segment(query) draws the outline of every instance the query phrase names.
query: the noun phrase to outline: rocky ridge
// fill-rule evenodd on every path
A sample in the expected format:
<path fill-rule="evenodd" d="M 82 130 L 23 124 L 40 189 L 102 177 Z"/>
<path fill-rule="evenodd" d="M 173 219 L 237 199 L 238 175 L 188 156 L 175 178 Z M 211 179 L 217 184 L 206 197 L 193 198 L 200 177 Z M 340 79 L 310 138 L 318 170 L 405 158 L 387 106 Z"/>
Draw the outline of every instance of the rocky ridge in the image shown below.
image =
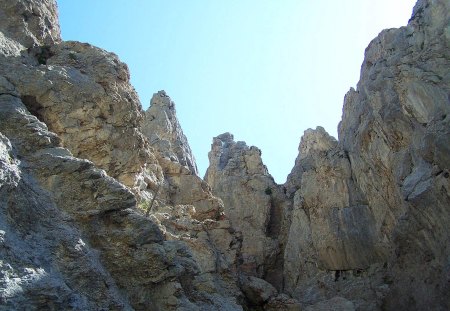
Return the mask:
<path fill-rule="evenodd" d="M 163 90 L 153 95 L 150 107 L 145 113 L 129 80 L 128 68 L 113 54 L 87 44 L 61 41 L 55 1 L 7 0 L 0 4 L 0 194 L 0 310 L 17 309 L 27 305 L 31 309 L 120 310 L 445 310 L 450 308 L 448 297 L 449 287 L 450 160 L 449 156 L 450 64 L 450 4 L 445 0 L 418 0 L 407 27 L 382 31 L 367 48 L 357 89 L 351 89 L 345 96 L 342 121 L 339 126 L 339 140 L 333 139 L 322 127 L 307 130 L 301 140 L 295 165 L 285 185 L 277 185 L 262 162 L 260 149 L 235 141 L 229 132 L 214 138 L 209 158 L 210 164 L 204 181 L 198 176 L 195 160 L 176 116 L 174 103 Z"/>
<path fill-rule="evenodd" d="M 264 242 L 264 247 L 256 252 L 260 256 L 278 247 L 283 253 L 282 264 L 283 274 L 281 290 L 311 309 L 321 309 L 331 303 L 341 301 L 346 310 L 425 310 L 442 310 L 450 308 L 447 293 L 449 286 L 448 270 L 450 205 L 449 178 L 450 160 L 449 155 L 450 63 L 449 45 L 450 5 L 449 1 L 418 1 L 408 25 L 399 29 L 384 30 L 370 44 L 366 50 L 359 83 L 356 90 L 352 88 L 345 97 L 342 120 L 339 126 L 339 142 L 320 127 L 305 131 L 299 146 L 299 155 L 284 187 L 286 199 L 280 214 L 286 220 L 278 224 L 277 241 Z M 248 176 L 247 158 L 255 158 L 255 147 L 248 147 L 243 143 L 229 143 L 231 134 L 224 134 L 214 138 L 206 180 L 211 184 L 213 191 L 224 200 L 226 213 L 236 228 L 243 228 L 243 235 L 251 235 L 249 221 L 259 229 L 259 239 L 263 238 L 269 213 L 263 194 L 269 182 L 257 184 L 262 176 L 269 176 L 260 159 L 250 161 L 258 168 L 256 175 Z M 279 284 L 263 274 L 258 275 L 275 285 Z M 281 186 L 271 185 L 271 190 Z M 246 251 L 244 242 L 242 252 Z"/>
<path fill-rule="evenodd" d="M 21 31 L 11 32 L 7 26 L 1 28 L 2 36 L 8 44 L 0 56 L 2 157 L 2 198 L 12 198 L 2 203 L 5 225 L 2 236 L 5 243 L 2 265 L 6 267 L 2 278 L 1 305 L 8 309 L 16 309 L 23 304 L 36 308 L 47 305 L 54 309 L 95 310 L 99 309 L 172 310 L 242 310 L 237 301 L 243 297 L 237 285 L 234 264 L 237 250 L 229 245 L 237 244 L 228 220 L 222 215 L 222 201 L 211 194 L 209 187 L 194 173 L 176 161 L 161 161 L 165 155 L 151 147 L 142 130 L 144 114 L 134 89 L 129 83 L 128 68 L 113 54 L 84 43 L 60 41 L 58 23 L 53 41 L 49 40 L 47 23 L 33 22 L 23 32 L 37 40 L 23 40 Z M 57 21 L 55 2 L 23 1 L 7 0 L 0 5 L 1 16 L 10 16 L 17 29 L 23 26 L 15 14 L 39 14 L 39 20 Z M 33 218 L 25 210 L 39 205 L 36 219 L 44 224 L 35 230 L 38 234 L 30 242 L 34 251 L 28 261 L 21 261 L 20 255 L 28 244 L 13 245 L 18 239 L 33 235 L 31 222 Z M 49 241 L 50 235 L 65 236 L 64 229 L 71 234 L 68 238 Z M 13 175 L 19 180 L 30 180 L 30 187 L 11 180 Z M 50 228 L 46 217 L 55 213 Z M 19 7 L 29 11 L 12 10 Z M 45 251 L 37 257 L 40 248 Z M 46 254 L 49 260 L 40 260 Z M 92 288 L 87 286 L 92 279 Z"/>

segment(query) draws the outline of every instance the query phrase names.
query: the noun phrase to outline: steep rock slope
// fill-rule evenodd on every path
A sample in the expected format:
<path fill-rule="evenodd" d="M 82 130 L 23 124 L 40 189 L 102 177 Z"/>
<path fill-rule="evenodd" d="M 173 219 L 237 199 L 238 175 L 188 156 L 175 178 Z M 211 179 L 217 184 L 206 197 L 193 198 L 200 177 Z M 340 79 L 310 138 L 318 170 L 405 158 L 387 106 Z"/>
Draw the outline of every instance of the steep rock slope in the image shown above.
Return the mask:
<path fill-rule="evenodd" d="M 242 275 L 266 279 L 280 291 L 283 283 L 282 274 L 282 255 L 287 232 L 285 224 L 289 207 L 289 202 L 285 196 L 283 187 L 276 185 L 272 177 L 263 163 L 261 157 L 261 151 L 255 147 L 249 147 L 243 142 L 235 142 L 231 133 L 226 133 L 214 138 L 211 150 L 209 154 L 210 165 L 205 176 L 205 181 L 211 185 L 215 195 L 221 197 L 224 203 L 224 212 L 229 218 L 233 226 L 242 236 L 241 255 L 239 269 Z M 244 276 L 242 286 L 246 286 Z"/>
<path fill-rule="evenodd" d="M 281 205 L 293 209 L 281 211 L 289 221 L 280 227 L 288 230 L 284 244 L 284 291 L 312 309 L 334 301 L 343 301 L 343 305 L 360 310 L 445 310 L 450 307 L 447 294 L 449 290 L 450 190 L 450 137 L 449 115 L 450 105 L 450 3 L 445 0 L 419 0 L 414 8 L 412 17 L 407 26 L 383 31 L 370 44 L 366 51 L 357 90 L 351 89 L 345 97 L 342 121 L 339 126 L 339 142 L 330 136 L 321 128 L 306 131 L 299 146 L 299 155 L 285 185 L 288 204 Z M 257 228 L 263 228 L 267 207 L 260 209 L 254 193 L 263 194 L 268 183 L 260 183 L 261 175 L 269 175 L 261 168 L 255 176 L 247 173 L 245 155 L 255 149 L 244 147 L 244 143 L 229 143 L 222 134 L 213 141 L 207 178 L 214 192 L 223 197 L 227 216 L 244 232 L 251 228 L 245 221 L 262 216 Z M 261 258 L 266 250 L 275 248 L 268 242 L 255 253 Z M 258 185 L 249 190 L 245 186 L 253 183 Z M 255 210 L 256 215 L 245 215 Z"/>
<path fill-rule="evenodd" d="M 0 27 L 2 47 L 0 57 L 0 74 L 2 105 L 0 129 L 2 135 L 2 163 L 7 167 L 0 173 L 2 197 L 14 198 L 2 203 L 2 222 L 2 241 L 6 241 L 5 272 L 1 279 L 1 304 L 6 308 L 15 308 L 24 303 L 35 309 L 47 304 L 52 309 L 98 310 L 104 309 L 168 310 L 241 310 L 236 301 L 242 295 L 236 285 L 235 261 L 239 244 L 233 236 L 229 221 L 221 215 L 222 203 L 212 195 L 206 184 L 178 163 L 157 162 L 162 158 L 157 150 L 152 149 L 140 129 L 143 115 L 139 101 L 129 81 L 128 69 L 115 55 L 89 45 L 76 42 L 60 42 L 59 37 L 51 41 L 46 34 L 48 29 L 59 29 L 57 23 L 50 28 L 47 23 L 26 24 L 28 28 L 20 32 L 20 10 L 9 9 L 16 6 L 39 13 L 40 20 L 57 21 L 56 4 L 52 1 L 8 1 L 0 3 L 1 14 L 15 23 L 16 33 Z M 145 217 L 135 202 L 148 203 L 155 197 L 154 209 Z M 26 210 L 39 205 L 37 219 L 40 225 L 33 228 Z M 29 245 L 38 259 L 22 262 L 20 256 Z M 43 38 L 26 43 L 20 34 L 42 34 Z M 37 236 L 26 243 L 18 244 L 19 238 L 32 235 L 32 227 Z M 18 180 L 31 180 L 31 185 L 22 186 L 11 178 L 15 173 Z M 49 241 L 48 230 L 54 236 L 69 236 Z M 85 283 L 92 279 L 93 290 Z M 80 268 L 73 263 L 80 259 Z M 38 256 L 40 247 L 44 253 Z M 55 214 L 54 219 L 45 218 Z"/>
<path fill-rule="evenodd" d="M 357 90 L 351 89 L 345 97 L 342 122 L 339 127 L 339 142 L 332 142 L 321 129 L 305 133 L 300 146 L 300 154 L 286 187 L 295 190 L 293 216 L 290 239 L 294 232 L 302 231 L 305 238 L 289 240 L 285 255 L 286 290 L 298 298 L 314 300 L 339 291 L 364 309 L 368 308 L 367 302 L 372 301 L 371 308 L 404 309 L 447 309 L 449 302 L 446 293 L 449 289 L 448 269 L 450 209 L 448 172 L 450 167 L 449 149 L 450 141 L 449 111 L 450 69 L 449 39 L 450 7 L 449 1 L 418 1 L 408 26 L 384 31 L 372 41 L 366 51 Z M 317 151 L 311 160 L 308 155 L 312 153 L 308 145 L 316 146 Z M 316 278 L 322 283 L 325 290 L 310 281 Z M 300 256 L 301 264 L 295 264 L 295 249 Z M 334 274 L 334 280 L 325 273 L 331 270 Z M 362 294 L 359 288 L 366 288 Z"/>
<path fill-rule="evenodd" d="M 72 157 L 68 150 L 60 147 L 58 137 L 47 130 L 46 126 L 29 113 L 16 94 L 2 94 L 1 99 L 0 123 L 1 141 L 1 178 L 2 210 L 2 272 L 1 303 L 4 308 L 19 309 L 24 305 L 34 308 L 89 310 L 107 309 L 118 310 L 200 310 L 212 308 L 230 310 L 241 310 L 231 299 L 225 299 L 216 292 L 227 293 L 226 287 L 220 285 L 221 279 L 205 279 L 202 263 L 198 263 L 189 244 L 179 241 L 166 241 L 163 230 L 137 210 L 135 197 L 127 188 L 96 168 L 91 162 Z M 210 289 L 212 293 L 196 292 L 197 287 Z"/>
<path fill-rule="evenodd" d="M 389 292 L 384 302 L 386 308 L 449 309 L 449 301 L 447 295 L 449 289 L 450 217 L 450 181 L 449 177 L 450 161 L 450 73 L 450 1 L 418 1 L 408 26 L 393 30 L 386 30 L 370 43 L 365 55 L 357 90 L 350 90 L 345 99 L 342 122 L 339 128 L 339 135 L 343 147 L 349 154 L 355 179 L 367 199 L 375 220 L 375 226 L 386 242 L 390 254 L 385 259 L 388 265 L 387 272 L 391 283 Z"/>
<path fill-rule="evenodd" d="M 153 95 L 148 109 L 145 113 L 145 120 L 142 127 L 142 131 L 149 139 L 150 144 L 157 150 L 166 161 L 176 162 L 188 168 L 192 174 L 198 175 L 196 163 L 186 137 L 183 132 L 176 116 L 175 104 L 166 93 L 165 91 L 159 91 Z"/>
<path fill-rule="evenodd" d="M 140 129 L 148 141 L 163 173 L 164 179 L 153 192 L 156 194 L 155 209 L 159 206 L 183 204 L 181 205 L 191 205 L 195 207 L 194 218 L 201 220 L 223 217 L 223 204 L 221 200 L 212 195 L 209 185 L 204 182 L 198 175 L 197 167 L 188 142 L 181 128 L 176 115 L 175 103 L 170 98 L 164 91 L 159 91 L 152 96 L 149 109 L 145 112 L 145 116 Z"/>

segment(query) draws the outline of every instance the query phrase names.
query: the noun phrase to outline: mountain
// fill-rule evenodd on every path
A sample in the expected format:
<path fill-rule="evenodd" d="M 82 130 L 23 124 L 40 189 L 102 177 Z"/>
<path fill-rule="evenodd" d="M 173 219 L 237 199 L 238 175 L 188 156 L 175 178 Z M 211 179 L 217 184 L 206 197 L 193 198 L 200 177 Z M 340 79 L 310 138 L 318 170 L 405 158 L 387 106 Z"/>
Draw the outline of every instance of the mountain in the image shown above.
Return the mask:
<path fill-rule="evenodd" d="M 382 31 L 366 48 L 359 84 L 346 93 L 338 140 L 319 127 L 306 130 L 300 142 L 298 157 L 285 185 L 276 184 L 262 161 L 260 149 L 235 140 L 230 132 L 214 137 L 209 155 L 210 165 L 204 179 L 200 178 L 189 144 L 176 117 L 175 104 L 163 90 L 155 93 L 146 112 L 130 82 L 128 67 L 116 55 L 85 43 L 61 40 L 55 0 L 3 0 L 0 9 L 0 310 L 389 310 L 450 310 L 450 129 L 450 4 L 448 0 L 418 0 L 408 26 Z"/>

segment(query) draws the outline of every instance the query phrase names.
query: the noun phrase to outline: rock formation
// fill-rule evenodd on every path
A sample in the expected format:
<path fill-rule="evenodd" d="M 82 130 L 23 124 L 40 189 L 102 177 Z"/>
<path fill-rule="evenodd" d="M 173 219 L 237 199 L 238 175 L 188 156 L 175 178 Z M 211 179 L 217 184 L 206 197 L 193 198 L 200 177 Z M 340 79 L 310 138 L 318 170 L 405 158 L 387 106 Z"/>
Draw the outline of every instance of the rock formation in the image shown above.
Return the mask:
<path fill-rule="evenodd" d="M 50 28 L 47 21 L 57 21 L 55 2 L 7 0 L 0 5 L 0 14 L 11 21 L 2 20 L 1 37 L 4 43 L 0 57 L 1 112 L 0 116 L 1 148 L 2 259 L 1 306 L 7 309 L 18 309 L 24 305 L 34 308 L 89 310 L 107 309 L 116 310 L 242 310 L 238 303 L 242 296 L 238 287 L 235 265 L 239 242 L 233 235 L 230 223 L 222 213 L 222 202 L 211 194 L 208 186 L 195 174 L 173 159 L 162 161 L 166 154 L 152 148 L 142 130 L 143 112 L 135 91 L 129 83 L 128 69 L 115 55 L 89 45 L 76 42 L 61 42 L 57 22 Z M 18 23 L 23 18 L 14 14 L 35 16 L 39 22 Z M 150 199 L 154 204 L 154 210 L 149 210 Z"/>
<path fill-rule="evenodd" d="M 204 181 L 200 178 L 187 140 L 176 117 L 174 104 L 163 90 L 155 94 L 146 113 L 129 81 L 129 71 L 116 55 L 87 44 L 61 41 L 56 4 L 53 0 L 5 0 L 0 3 L 0 310 L 13 310 L 299 310 L 450 310 L 450 260 L 450 116 L 450 3 L 446 0 L 418 0 L 407 27 L 382 31 L 367 47 L 358 86 L 346 93 L 338 141 L 320 127 L 306 131 L 300 142 L 298 157 L 285 185 L 277 185 L 262 162 L 260 149 L 235 141 L 229 132 L 215 137 L 209 154 L 210 164 Z"/>
<path fill-rule="evenodd" d="M 165 160 L 171 162 L 176 162 L 189 169 L 192 174 L 198 175 L 198 172 L 195 160 L 187 140 L 176 117 L 175 104 L 164 91 L 160 91 L 152 96 L 149 109 L 145 113 L 145 121 L 142 127 L 143 133 L 147 136 L 152 147 L 154 147 Z"/>
<path fill-rule="evenodd" d="M 375 310 L 443 310 L 449 308 L 449 249 L 450 199 L 449 195 L 450 141 L 449 111 L 450 107 L 450 51 L 449 47 L 450 3 L 446 1 L 419 1 L 416 5 L 408 25 L 401 28 L 382 31 L 367 48 L 357 89 L 351 89 L 345 97 L 342 121 L 339 126 L 339 141 L 328 135 L 322 127 L 306 131 L 299 146 L 299 155 L 284 187 L 293 211 L 284 210 L 280 214 L 289 215 L 289 223 L 279 226 L 288 228 L 287 241 L 282 237 L 277 241 L 283 250 L 284 292 L 299 300 L 308 309 L 324 309 L 323 306 L 340 302 L 344 309 Z M 240 148 L 228 148 L 223 135 L 214 139 L 209 170 L 223 172 L 207 178 L 216 194 L 224 200 L 226 213 L 232 221 L 246 226 L 235 225 L 246 235 L 249 227 L 243 215 L 258 206 L 252 193 L 263 193 L 266 185 L 261 183 L 249 191 L 244 188 L 260 177 L 248 178 Z M 227 165 L 240 173 L 228 174 Z M 258 216 L 267 215 L 265 209 L 258 209 Z M 265 248 L 275 249 L 275 245 L 265 243 Z"/>
<path fill-rule="evenodd" d="M 287 199 L 281 186 L 276 185 L 272 177 L 268 172 L 266 167 L 262 162 L 260 149 L 253 147 L 249 147 L 243 142 L 234 142 L 232 134 L 226 133 L 213 139 L 212 149 L 209 155 L 210 165 L 206 173 L 205 180 L 212 188 L 215 194 L 223 200 L 225 213 L 229 218 L 234 228 L 242 234 L 241 262 L 240 267 L 241 272 L 252 276 L 267 279 L 280 290 L 282 286 L 282 247 L 281 238 L 283 234 L 285 212 L 289 210 Z"/>

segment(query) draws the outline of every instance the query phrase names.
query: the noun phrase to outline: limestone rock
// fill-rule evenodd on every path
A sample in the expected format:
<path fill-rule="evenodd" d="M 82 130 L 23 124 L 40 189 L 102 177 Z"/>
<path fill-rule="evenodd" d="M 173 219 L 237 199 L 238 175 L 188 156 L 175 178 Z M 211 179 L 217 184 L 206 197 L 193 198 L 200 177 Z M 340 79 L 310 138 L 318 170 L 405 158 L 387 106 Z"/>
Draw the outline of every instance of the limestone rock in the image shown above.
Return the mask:
<path fill-rule="evenodd" d="M 246 297 L 252 305 L 256 306 L 260 306 L 262 305 L 277 294 L 277 290 L 269 283 L 261 279 L 255 277 L 249 276 L 243 276 L 240 280 L 242 289 Z"/>
<path fill-rule="evenodd" d="M 205 272 L 200 260 L 195 257 L 195 247 L 202 244 L 166 239 L 158 224 L 143 216 L 136 208 L 136 197 L 124 186 L 95 167 L 92 162 L 73 157 L 68 150 L 60 147 L 60 140 L 55 134 L 48 131 L 45 125 L 30 114 L 18 97 L 10 94 L 2 94 L 0 100 L 0 193 L 6 200 L 1 201 L 1 211 L 2 271 L 0 284 L 1 306 L 10 309 L 19 309 L 23 304 L 37 309 L 52 306 L 57 309 L 97 310 L 101 309 L 128 310 L 199 310 L 211 308 L 218 310 L 242 310 L 235 300 L 238 290 L 225 283 L 215 268 Z M 201 291 L 201 284 L 210 288 L 210 293 Z M 205 238 L 204 249 L 210 250 L 209 240 Z M 2 90 L 11 87 L 2 82 Z"/>
<path fill-rule="evenodd" d="M 0 5 L 0 30 L 2 34 L 0 37 L 5 37 L 17 42 L 19 47 L 30 48 L 36 46 L 47 45 L 51 45 L 61 41 L 56 1 L 52 0 L 3 0 Z"/>
<path fill-rule="evenodd" d="M 353 303 L 341 297 L 335 297 L 333 298 L 325 301 L 319 302 L 313 305 L 309 306 L 305 308 L 305 311 L 354 311 L 355 307 Z"/>
<path fill-rule="evenodd" d="M 301 311 L 303 310 L 300 303 L 294 299 L 290 298 L 285 294 L 281 294 L 271 298 L 264 306 L 264 311 Z"/>
<path fill-rule="evenodd" d="M 205 182 L 198 177 L 194 158 L 176 117 L 174 104 L 164 92 L 155 93 L 148 111 L 144 114 L 136 93 L 130 84 L 128 68 L 114 54 L 79 42 L 61 42 L 55 1 L 5 0 L 0 5 L 0 204 L 0 309 L 19 309 L 128 310 L 239 310 L 252 305 L 265 310 L 380 310 L 449 310 L 449 283 L 450 129 L 450 48 L 450 3 L 446 0 L 418 0 L 407 27 L 382 31 L 370 44 L 366 51 L 358 86 L 346 94 L 338 142 L 321 127 L 304 132 L 299 148 L 299 155 L 285 185 L 276 185 L 261 160 L 261 150 L 236 141 L 227 133 L 214 138 Z"/>
<path fill-rule="evenodd" d="M 0 132 L 3 133 L 0 160 L 8 167 L 16 162 L 21 163 L 20 169 L 4 170 L 0 174 L 0 185 L 29 176 L 35 196 L 27 199 L 28 187 L 17 187 L 11 190 L 18 200 L 34 200 L 43 206 L 39 220 L 46 224 L 53 220 L 52 235 L 70 235 L 69 240 L 57 239 L 53 243 L 41 242 L 39 234 L 33 247 L 33 255 L 42 248 L 49 264 L 43 267 L 36 265 L 22 276 L 16 270 L 27 264 L 16 264 L 27 244 L 16 245 L 8 263 L 14 268 L 1 279 L 2 304 L 14 309 L 23 302 L 33 309 L 52 304 L 57 309 L 97 310 L 102 309 L 127 310 L 242 310 L 237 301 L 242 295 L 238 287 L 235 267 L 237 245 L 229 223 L 221 214 L 222 202 L 213 196 L 208 186 L 179 163 L 159 163 L 159 152 L 151 148 L 146 137 L 140 131 L 143 116 L 138 98 L 129 81 L 128 69 L 115 55 L 89 45 L 76 42 L 65 42 L 31 47 L 24 51 L 16 38 L 4 38 L 0 58 L 0 91 L 1 97 Z M 7 201 L 5 208 L 20 216 L 11 218 L 6 237 L 15 243 L 14 233 L 31 226 L 20 218 L 25 217 L 27 205 Z M 155 212 L 146 217 L 136 205 L 137 199 L 143 203 L 156 196 L 158 187 L 162 189 Z M 168 207 L 171 213 L 163 223 L 158 208 Z M 40 288 L 33 280 L 48 276 L 49 281 Z M 52 211 L 61 215 L 48 220 L 44 218 Z M 61 260 L 53 255 L 63 246 Z M 36 232 L 44 235 L 46 240 L 49 235 L 37 227 Z M 77 255 L 70 250 L 74 248 L 83 250 Z M 48 132 L 45 123 L 56 133 Z M 67 233 L 58 228 L 68 226 Z M 91 282 L 94 289 L 82 283 Z M 180 203 L 193 204 L 183 208 Z M 73 262 L 80 260 L 79 269 Z"/>
<path fill-rule="evenodd" d="M 96 181 L 100 185 L 97 199 L 93 197 L 93 192 L 89 186 L 85 186 L 89 191 L 92 210 L 87 208 L 90 205 L 78 206 L 67 200 L 72 191 L 59 193 L 68 203 L 68 212 L 84 217 L 133 204 L 134 198 L 130 192 L 100 171 L 93 169 L 92 163 L 74 158 L 67 150 L 59 147 L 56 135 L 47 131 L 45 125 L 29 114 L 19 99 L 10 95 L 0 95 L 0 183 L 1 207 L 0 211 L 1 245 L 1 262 L 0 301 L 1 308 L 14 310 L 27 306 L 39 309 L 44 308 L 65 309 L 69 308 L 91 310 L 100 308 L 126 310 L 132 309 L 119 291 L 113 279 L 101 263 L 100 256 L 91 248 L 82 231 L 72 224 L 73 219 L 56 204 L 52 194 L 44 189 L 42 182 L 55 183 L 62 177 L 61 166 L 66 173 L 77 172 L 71 177 L 78 178 L 77 184 L 83 187 L 83 182 Z M 52 172 L 51 180 L 38 174 L 43 171 Z M 96 180 L 91 178 L 97 174 Z M 67 183 L 73 182 L 63 179 Z"/>
<path fill-rule="evenodd" d="M 339 127 L 339 142 L 329 138 L 320 128 L 306 132 L 299 149 L 305 155 L 300 155 L 286 185 L 289 195 L 294 201 L 290 231 L 284 259 L 286 290 L 304 303 L 313 303 L 339 295 L 351 300 L 358 309 L 447 309 L 449 304 L 445 293 L 448 289 L 448 277 L 438 272 L 447 270 L 450 215 L 447 208 L 450 204 L 448 171 L 450 166 L 448 154 L 450 82 L 448 72 L 450 57 L 448 46 L 449 1 L 418 1 L 409 24 L 405 28 L 384 30 L 367 48 L 357 89 L 350 89 L 345 98 L 342 121 Z"/>
<path fill-rule="evenodd" d="M 164 175 L 164 183 L 159 192 L 157 205 L 164 206 L 168 204 L 177 205 L 191 205 L 195 207 L 195 212 L 192 217 L 199 220 L 212 219 L 216 219 L 223 214 L 223 205 L 221 200 L 213 196 L 209 185 L 199 178 L 194 156 L 193 156 L 187 139 L 182 130 L 177 118 L 174 103 L 164 91 L 159 91 L 153 95 L 149 108 L 145 113 L 145 118 L 140 128 L 142 132 L 147 138 L 160 165 Z"/>
<path fill-rule="evenodd" d="M 375 245 L 377 239 L 373 216 L 365 200 L 353 179 L 349 160 L 344 151 L 337 147 L 337 142 L 329 137 L 322 127 L 315 130 L 307 130 L 302 138 L 299 149 L 300 153 L 299 158 L 291 176 L 296 175 L 301 177 L 300 187 L 296 194 L 297 207 L 303 209 L 309 223 L 311 234 L 311 239 L 317 251 L 318 264 L 329 270 L 347 270 L 355 268 L 364 268 L 376 260 L 377 256 Z M 291 231 L 292 241 L 288 242 L 296 243 L 295 231 Z M 290 254 L 290 247 L 285 252 Z"/>
<path fill-rule="evenodd" d="M 19 56 L 21 50 L 25 49 L 21 44 L 7 37 L 1 32 L 0 33 L 0 54 L 2 54 L 6 56 Z"/>
<path fill-rule="evenodd" d="M 175 104 L 163 90 L 153 94 L 148 110 L 145 113 L 145 118 L 142 127 L 142 131 L 148 138 L 151 146 L 155 148 L 162 157 L 172 162 L 176 162 L 187 168 L 192 174 L 198 175 L 197 166 L 186 137 L 183 132 L 176 116 Z"/>
<path fill-rule="evenodd" d="M 450 35 L 448 31 L 450 5 L 448 1 L 420 1 L 416 5 L 408 25 L 399 29 L 386 30 L 370 43 L 365 55 L 357 90 L 350 90 L 345 99 L 342 121 L 338 130 L 343 147 L 349 154 L 353 173 L 373 212 L 376 227 L 395 255 L 384 259 L 389 263 L 388 276 L 396 276 L 390 282 L 390 291 L 385 301 L 386 308 L 394 309 L 444 309 L 449 307 L 449 301 L 445 297 L 449 288 L 448 277 L 437 272 L 447 270 L 450 238 L 449 226 L 450 184 L 448 173 L 450 168 L 449 145 L 450 126 L 449 111 L 450 78 L 448 71 L 450 64 L 450 54 L 448 46 Z"/>
<path fill-rule="evenodd" d="M 213 139 L 212 149 L 209 154 L 210 165 L 206 173 L 205 180 L 213 188 L 213 193 L 223 200 L 225 213 L 236 230 L 242 233 L 242 246 L 241 250 L 242 262 L 239 269 L 248 274 L 267 280 L 277 288 L 281 288 L 282 281 L 281 274 L 281 260 L 283 244 L 285 213 L 288 203 L 282 188 L 276 185 L 272 177 L 268 174 L 267 169 L 262 162 L 260 149 L 253 147 L 249 147 L 243 142 L 234 142 L 232 134 L 226 133 Z"/>
<path fill-rule="evenodd" d="M 65 42 L 54 46 L 37 48 L 30 54 L 25 54 L 26 58 L 10 57 L 1 59 L 2 65 L 0 71 L 14 86 L 27 107 L 44 122 L 61 138 L 64 146 L 70 149 L 75 156 L 88 159 L 107 171 L 109 175 L 117 179 L 137 192 L 151 190 L 163 179 L 162 170 L 144 137 L 138 129 L 142 115 L 139 101 L 135 92 L 129 83 L 129 74 L 126 65 L 120 63 L 115 55 L 89 45 L 75 42 Z M 37 64 L 44 56 L 46 64 Z"/>

